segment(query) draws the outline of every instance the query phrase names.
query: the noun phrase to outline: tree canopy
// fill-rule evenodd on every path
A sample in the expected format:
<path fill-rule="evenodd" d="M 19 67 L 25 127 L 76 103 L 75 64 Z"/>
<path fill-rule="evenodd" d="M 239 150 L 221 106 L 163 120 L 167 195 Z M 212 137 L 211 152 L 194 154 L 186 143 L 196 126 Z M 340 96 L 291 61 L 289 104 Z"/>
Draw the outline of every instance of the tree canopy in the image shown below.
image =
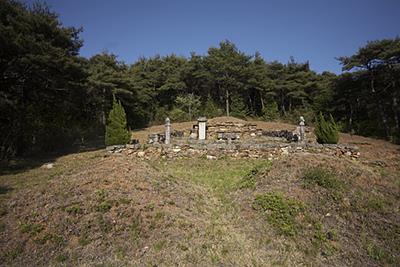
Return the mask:
<path fill-rule="evenodd" d="M 56 15 L 46 5 L 38 4 L 28 7 L 18 1 L 2 0 L 0 6 L 0 107 L 1 116 L 0 159 L 32 151 L 52 150 L 99 136 L 104 139 L 106 119 L 112 107 L 113 94 L 122 105 L 126 113 L 128 127 L 132 129 L 163 122 L 166 116 L 180 120 L 192 119 L 197 115 L 214 116 L 223 114 L 242 117 L 250 116 L 271 119 L 297 121 L 300 115 L 305 116 L 307 122 L 311 124 L 318 113 L 332 114 L 340 130 L 359 134 L 384 138 L 400 142 L 399 118 L 400 76 L 400 38 L 370 41 L 353 55 L 337 58 L 343 66 L 343 74 L 337 75 L 329 72 L 317 73 L 311 70 L 309 62 L 297 62 L 293 57 L 286 63 L 265 60 L 258 52 L 251 56 L 239 50 L 234 43 L 225 40 L 215 47 L 210 47 L 205 55 L 199 55 L 193 52 L 188 58 L 175 55 L 144 57 L 131 64 L 120 61 L 116 55 L 109 53 L 100 53 L 88 59 L 79 56 L 79 50 L 84 42 L 79 36 L 82 29 L 63 26 Z"/>

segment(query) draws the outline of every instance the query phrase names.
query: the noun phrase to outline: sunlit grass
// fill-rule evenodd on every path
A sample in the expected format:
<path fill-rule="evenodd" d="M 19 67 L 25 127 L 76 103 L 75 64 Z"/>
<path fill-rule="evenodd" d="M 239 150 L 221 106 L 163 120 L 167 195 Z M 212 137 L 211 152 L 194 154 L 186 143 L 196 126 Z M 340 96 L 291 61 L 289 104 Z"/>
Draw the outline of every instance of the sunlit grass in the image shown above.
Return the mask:
<path fill-rule="evenodd" d="M 270 161 L 262 159 L 232 159 L 224 158 L 216 160 L 210 160 L 202 158 L 198 158 L 194 159 L 176 159 L 172 161 L 163 160 L 159 160 L 152 163 L 159 169 L 165 171 L 171 176 L 187 179 L 199 185 L 205 186 L 215 192 L 217 196 L 222 197 L 227 193 L 237 188 L 239 182 L 256 168 L 259 169 L 270 167 Z"/>

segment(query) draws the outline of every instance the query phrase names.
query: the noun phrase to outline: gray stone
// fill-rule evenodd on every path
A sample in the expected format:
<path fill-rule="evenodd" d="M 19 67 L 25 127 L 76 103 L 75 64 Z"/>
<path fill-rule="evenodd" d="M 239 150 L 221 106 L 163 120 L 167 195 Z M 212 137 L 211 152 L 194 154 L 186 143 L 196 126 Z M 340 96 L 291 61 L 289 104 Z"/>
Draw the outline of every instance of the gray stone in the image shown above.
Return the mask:
<path fill-rule="evenodd" d="M 170 119 L 167 117 L 165 121 L 165 144 L 170 144 L 171 134 L 171 126 Z"/>
<path fill-rule="evenodd" d="M 176 153 L 177 153 L 181 151 L 182 149 L 180 147 L 176 147 L 171 150 Z"/>
<path fill-rule="evenodd" d="M 41 166 L 41 167 L 45 169 L 51 169 L 55 166 L 54 165 L 53 163 L 46 163 Z"/>
<path fill-rule="evenodd" d="M 198 134 L 199 140 L 205 140 L 207 135 L 206 133 L 206 129 L 207 119 L 206 117 L 199 117 L 198 120 Z"/>
<path fill-rule="evenodd" d="M 218 157 L 212 155 L 208 155 L 205 157 L 209 160 L 214 160 Z"/>
<path fill-rule="evenodd" d="M 282 149 L 281 147 L 281 154 L 287 156 L 285 155 L 289 155 L 289 149 L 291 148 L 287 147 L 283 147 Z"/>
<path fill-rule="evenodd" d="M 300 130 L 300 141 L 303 142 L 305 141 L 305 121 L 303 116 L 300 116 L 300 124 L 299 122 Z"/>

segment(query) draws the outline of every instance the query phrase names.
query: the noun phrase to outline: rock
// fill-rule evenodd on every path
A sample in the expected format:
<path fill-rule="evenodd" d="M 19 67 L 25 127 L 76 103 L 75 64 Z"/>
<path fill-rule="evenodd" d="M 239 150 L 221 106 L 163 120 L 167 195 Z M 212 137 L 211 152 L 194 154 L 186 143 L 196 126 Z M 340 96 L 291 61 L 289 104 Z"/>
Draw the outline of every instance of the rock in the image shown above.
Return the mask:
<path fill-rule="evenodd" d="M 347 156 L 351 156 L 352 154 L 350 151 L 346 151 L 345 154 Z"/>
<path fill-rule="evenodd" d="M 137 154 L 138 157 L 144 157 L 145 156 L 145 152 L 143 151 L 139 151 Z"/>
<path fill-rule="evenodd" d="M 281 149 L 281 154 L 287 156 L 285 155 L 289 155 L 289 147 L 284 147 L 282 148 Z"/>
<path fill-rule="evenodd" d="M 177 153 L 181 151 L 181 148 L 177 147 L 176 147 L 171 150 L 176 153 Z"/>
<path fill-rule="evenodd" d="M 106 151 L 111 152 L 109 153 L 113 153 L 115 152 L 120 153 L 125 147 L 125 145 L 111 145 L 113 146 L 108 146 L 106 147 Z"/>
<path fill-rule="evenodd" d="M 184 131 L 181 131 L 175 130 L 171 133 L 171 137 L 176 137 L 180 138 L 184 137 Z"/>
<path fill-rule="evenodd" d="M 106 149 L 106 151 L 111 152 L 115 149 L 115 146 L 107 146 Z"/>
<path fill-rule="evenodd" d="M 53 163 L 46 163 L 44 164 L 40 167 L 47 169 L 51 169 L 55 166 L 54 165 Z"/>
<path fill-rule="evenodd" d="M 135 143 L 137 144 L 127 144 L 126 147 L 127 149 L 136 150 L 141 148 L 139 147 L 141 147 L 139 143 Z"/>
<path fill-rule="evenodd" d="M 209 160 L 215 160 L 216 158 L 216 156 L 208 155 L 205 157 Z"/>

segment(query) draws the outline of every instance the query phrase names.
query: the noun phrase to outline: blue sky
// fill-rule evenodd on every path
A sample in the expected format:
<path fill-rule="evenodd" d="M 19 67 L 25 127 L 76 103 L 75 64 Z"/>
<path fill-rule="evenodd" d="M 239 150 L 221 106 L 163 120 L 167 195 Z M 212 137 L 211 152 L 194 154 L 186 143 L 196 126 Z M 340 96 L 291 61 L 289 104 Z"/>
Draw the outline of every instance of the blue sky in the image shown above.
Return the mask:
<path fill-rule="evenodd" d="M 279 0 L 262 1 L 242 0 L 144 0 L 140 1 L 130 0 L 46 0 L 52 10 L 59 14 L 64 26 L 84 27 L 81 36 L 84 40 L 84 45 L 80 52 L 82 56 L 88 57 L 106 50 L 117 55 L 119 59 L 131 64 L 142 56 L 149 57 L 157 54 L 164 55 L 174 53 L 178 55 L 187 56 L 193 51 L 199 54 L 205 54 L 210 46 L 218 46 L 219 42 L 227 39 L 235 43 L 240 50 L 250 54 L 259 51 L 267 61 L 277 60 L 286 64 L 290 56 L 301 62 L 309 60 L 312 69 L 321 72 L 325 70 L 340 73 L 342 68 L 335 57 L 354 54 L 360 46 L 364 46 L 368 40 L 392 38 L 400 35 L 400 0 L 318 0 Z"/>

